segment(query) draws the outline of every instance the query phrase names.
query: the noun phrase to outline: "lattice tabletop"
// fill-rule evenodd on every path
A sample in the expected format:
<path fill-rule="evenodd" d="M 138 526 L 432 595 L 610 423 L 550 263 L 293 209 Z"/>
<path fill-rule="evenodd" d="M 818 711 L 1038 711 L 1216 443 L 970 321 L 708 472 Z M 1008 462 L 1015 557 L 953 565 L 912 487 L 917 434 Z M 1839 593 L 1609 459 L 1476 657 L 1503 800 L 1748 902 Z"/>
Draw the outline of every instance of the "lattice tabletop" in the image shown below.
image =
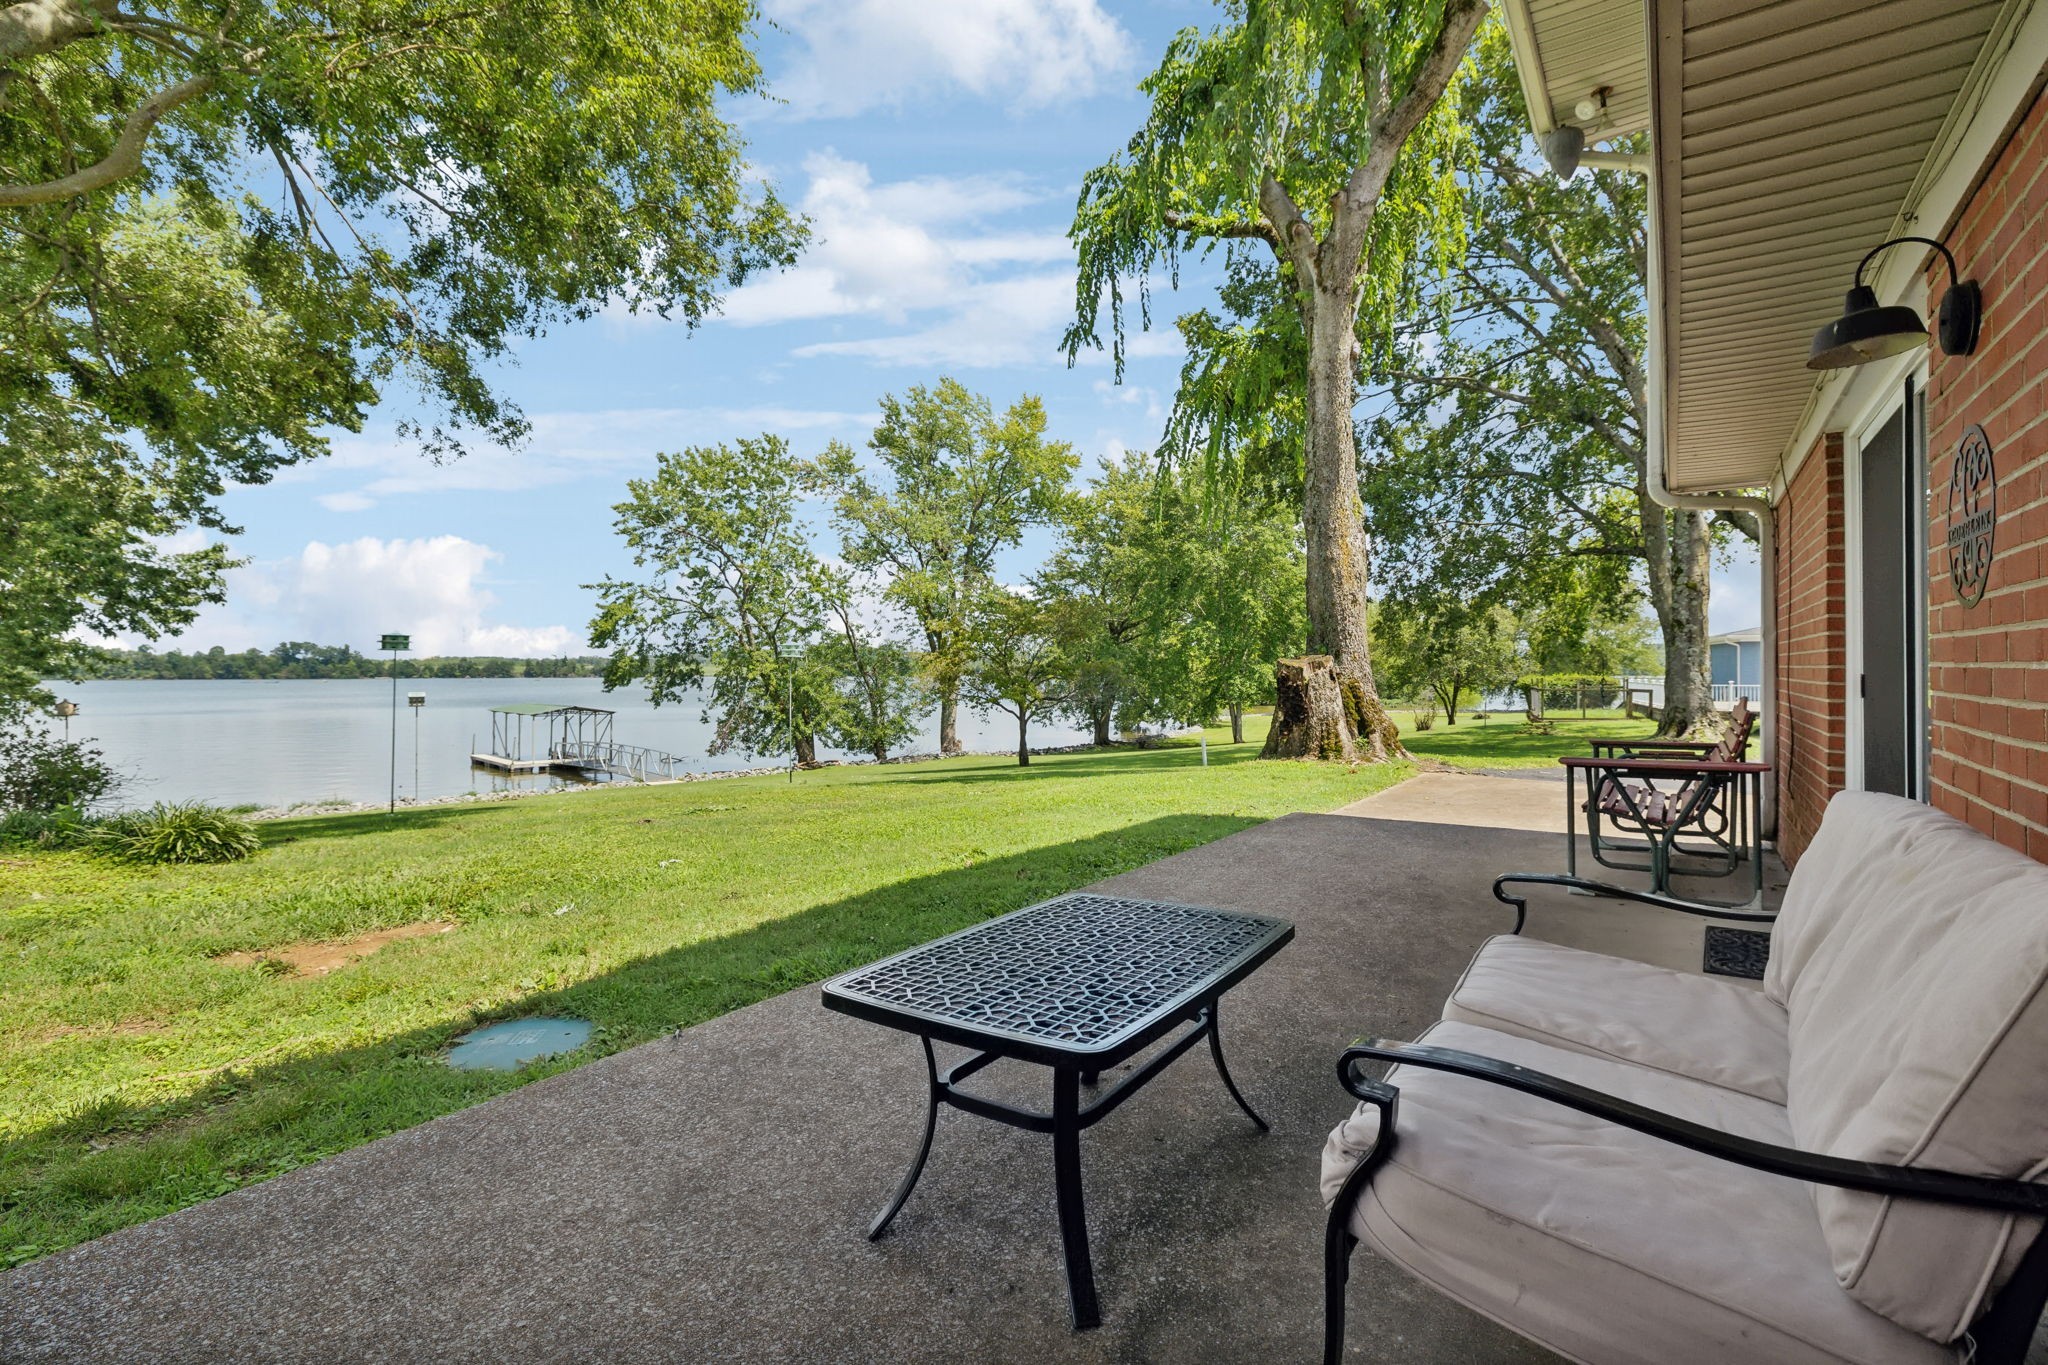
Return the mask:
<path fill-rule="evenodd" d="M 1093 1050 L 1106 1047 L 1188 1002 L 1292 933 L 1287 921 L 1235 912 L 1078 892 L 1006 915 L 840 977 L 826 986 L 826 993 L 887 1011 L 1057 1047 Z"/>

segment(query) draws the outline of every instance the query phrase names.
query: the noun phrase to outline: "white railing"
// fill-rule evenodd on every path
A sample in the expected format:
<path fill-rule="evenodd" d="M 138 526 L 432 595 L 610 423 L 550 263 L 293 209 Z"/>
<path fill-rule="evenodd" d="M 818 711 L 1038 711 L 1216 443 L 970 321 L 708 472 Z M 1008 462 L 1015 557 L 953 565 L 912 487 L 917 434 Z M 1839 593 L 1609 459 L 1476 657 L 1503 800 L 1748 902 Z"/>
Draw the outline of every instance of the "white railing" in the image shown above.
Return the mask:
<path fill-rule="evenodd" d="M 1747 700 L 1753 707 L 1760 706 L 1762 699 L 1762 689 L 1760 684 L 1715 683 L 1713 687 L 1713 697 L 1716 703 L 1724 703 L 1731 706 L 1738 699 Z"/>
<path fill-rule="evenodd" d="M 570 741 L 552 746 L 549 755 L 551 759 L 565 765 L 600 770 L 642 782 L 655 778 L 672 779 L 677 776 L 677 766 L 685 760 L 670 754 L 641 746 L 612 743 Z"/>

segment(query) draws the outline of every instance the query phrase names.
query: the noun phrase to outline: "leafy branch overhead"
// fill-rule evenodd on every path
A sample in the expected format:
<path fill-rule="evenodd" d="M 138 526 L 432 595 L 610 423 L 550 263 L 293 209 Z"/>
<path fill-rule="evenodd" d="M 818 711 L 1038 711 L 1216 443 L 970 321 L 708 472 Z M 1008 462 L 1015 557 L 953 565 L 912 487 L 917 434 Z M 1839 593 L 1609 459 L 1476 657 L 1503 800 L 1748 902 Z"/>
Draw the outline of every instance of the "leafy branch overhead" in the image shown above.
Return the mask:
<path fill-rule="evenodd" d="M 23 674 L 63 666 L 58 641 L 74 627 L 162 633 L 219 591 L 222 557 L 170 554 L 161 540 L 189 527 L 220 529 L 219 495 L 325 451 L 329 429 L 355 430 L 394 384 L 421 400 L 403 432 L 437 455 L 458 454 L 469 441 L 517 442 L 526 424 L 489 377 L 516 340 L 607 307 L 650 309 L 694 324 L 715 311 L 722 290 L 795 255 L 803 225 L 746 172 L 741 141 L 722 103 L 761 90 L 748 0 L 619 0 L 599 7 L 548 0 L 358 0 L 314 7 L 201 0 L 19 0 L 0 6 L 0 286 L 0 485 L 32 495 L 0 500 L 0 578 L 28 594 L 19 609 L 47 635 L 0 625 L 0 692 L 19 693 Z M 75 558 L 30 547 L 93 525 L 106 553 Z"/>

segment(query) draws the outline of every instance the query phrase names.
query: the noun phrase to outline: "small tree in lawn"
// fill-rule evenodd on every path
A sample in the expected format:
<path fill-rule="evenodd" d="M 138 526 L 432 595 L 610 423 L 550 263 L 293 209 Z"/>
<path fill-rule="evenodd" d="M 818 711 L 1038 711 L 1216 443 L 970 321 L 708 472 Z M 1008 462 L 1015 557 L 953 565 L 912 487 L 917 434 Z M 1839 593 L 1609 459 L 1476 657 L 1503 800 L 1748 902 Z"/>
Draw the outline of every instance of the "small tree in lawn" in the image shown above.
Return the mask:
<path fill-rule="evenodd" d="M 1453 602 L 1423 605 L 1390 603 L 1377 614 L 1376 627 L 1382 665 L 1391 691 L 1397 695 L 1433 697 L 1451 726 L 1457 725 L 1459 701 L 1467 695 L 1488 693 L 1510 686 L 1520 672 L 1514 623 L 1503 609 Z"/>
<path fill-rule="evenodd" d="M 1179 719 L 1204 724 L 1223 711 L 1229 715 L 1233 743 L 1242 743 L 1244 708 L 1274 699 L 1273 660 L 1300 653 L 1307 633 L 1302 591 L 1305 568 L 1300 525 L 1290 509 L 1250 497 L 1239 487 L 1204 488 L 1196 472 L 1184 470 L 1167 478 L 1157 512 L 1137 544 L 1145 567 L 1141 600 L 1147 676 L 1158 703 Z"/>
<path fill-rule="evenodd" d="M 923 694 L 915 662 L 908 650 L 893 641 L 871 639 L 858 618 L 851 584 L 841 575 L 832 575 L 826 601 L 831 631 L 811 652 L 830 672 L 839 704 L 826 716 L 825 733 L 829 742 L 845 751 L 870 753 L 878 762 L 886 761 L 890 750 L 916 733 L 914 709 Z"/>
<path fill-rule="evenodd" d="M 1060 519 L 1062 542 L 1033 580 L 1039 598 L 1056 606 L 1072 673 L 1071 712 L 1090 726 L 1094 744 L 1109 745 L 1115 718 L 1135 704 L 1144 705 L 1143 659 L 1160 644 L 1144 615 L 1145 576 L 1152 570 L 1143 549 L 1151 530 L 1157 492 L 1148 456 L 1134 451 L 1096 477 L 1085 492 L 1068 498 Z"/>
<path fill-rule="evenodd" d="M 959 753 L 956 717 L 968 616 L 989 579 L 997 553 L 1017 543 L 1028 526 L 1053 518 L 1078 458 L 1066 443 L 1046 439 L 1046 416 L 1038 398 L 1025 396 L 998 417 L 988 399 L 944 378 L 934 388 L 912 387 L 904 397 L 886 396 L 869 445 L 880 476 L 865 471 L 852 449 L 835 441 L 812 469 L 818 484 L 836 496 L 834 517 L 847 563 L 885 578 L 884 598 L 912 619 L 923 639 L 927 677 L 940 699 L 941 752 Z"/>
<path fill-rule="evenodd" d="M 979 596 L 966 637 L 967 666 L 962 678 L 962 695 L 973 705 L 1001 710 L 1018 720 L 1018 765 L 1030 764 L 1028 733 L 1032 721 L 1045 719 L 1071 705 L 1073 693 L 1072 660 L 1061 646 L 1062 625 L 1057 611 L 1044 602 L 1002 587 L 992 587 Z"/>
<path fill-rule="evenodd" d="M 793 752 L 799 764 L 816 762 L 815 742 L 842 706 L 833 670 L 814 648 L 826 633 L 830 602 L 842 586 L 810 550 L 795 516 L 803 471 L 780 437 L 766 436 L 660 455 L 654 477 L 629 482 L 630 499 L 616 506 L 617 528 L 648 577 L 636 583 L 609 578 L 596 585 L 600 605 L 591 627 L 592 644 L 612 651 L 603 675 L 606 691 L 642 679 L 654 705 L 679 699 L 710 683 L 705 719 L 716 727 L 712 753 L 737 748 L 748 754 Z"/>

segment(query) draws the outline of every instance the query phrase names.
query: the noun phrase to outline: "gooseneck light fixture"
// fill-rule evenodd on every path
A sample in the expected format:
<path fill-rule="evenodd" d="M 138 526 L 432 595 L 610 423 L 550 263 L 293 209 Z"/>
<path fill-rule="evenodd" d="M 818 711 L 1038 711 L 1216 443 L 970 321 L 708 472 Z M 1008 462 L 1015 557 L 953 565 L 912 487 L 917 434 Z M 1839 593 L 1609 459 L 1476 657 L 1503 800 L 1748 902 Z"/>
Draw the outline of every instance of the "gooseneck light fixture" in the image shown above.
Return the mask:
<path fill-rule="evenodd" d="M 1807 368 L 1817 370 L 1849 368 L 1925 346 L 1928 332 L 1914 308 L 1904 305 L 1881 306 L 1874 290 L 1863 282 L 1863 273 L 1875 257 L 1892 246 L 1917 242 L 1938 249 L 1947 264 L 1952 283 L 1939 304 L 1937 332 L 1944 354 L 1963 357 L 1975 351 L 1981 324 L 1981 290 L 1975 280 L 1960 280 L 1955 257 L 1942 242 L 1922 237 L 1906 236 L 1888 240 L 1866 254 L 1857 269 L 1853 286 L 1846 296 L 1842 316 L 1820 329 L 1815 335 Z"/>

